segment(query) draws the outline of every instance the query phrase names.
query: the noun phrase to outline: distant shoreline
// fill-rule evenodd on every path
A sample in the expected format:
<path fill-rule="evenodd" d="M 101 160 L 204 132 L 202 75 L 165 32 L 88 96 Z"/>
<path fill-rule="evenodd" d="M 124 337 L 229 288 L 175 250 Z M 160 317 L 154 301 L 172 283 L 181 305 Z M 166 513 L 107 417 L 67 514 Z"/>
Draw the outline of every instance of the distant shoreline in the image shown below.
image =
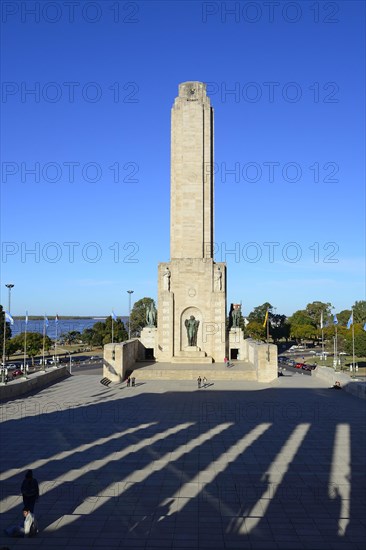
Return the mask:
<path fill-rule="evenodd" d="M 79 319 L 97 319 L 104 320 L 109 316 L 58 316 L 59 321 L 60 320 Z M 44 315 L 38 316 L 29 315 L 27 320 L 44 320 Z M 21 316 L 13 315 L 14 320 L 25 320 L 25 315 Z M 48 316 L 49 321 L 50 320 L 54 320 L 55 316 L 54 315 L 52 316 Z"/>

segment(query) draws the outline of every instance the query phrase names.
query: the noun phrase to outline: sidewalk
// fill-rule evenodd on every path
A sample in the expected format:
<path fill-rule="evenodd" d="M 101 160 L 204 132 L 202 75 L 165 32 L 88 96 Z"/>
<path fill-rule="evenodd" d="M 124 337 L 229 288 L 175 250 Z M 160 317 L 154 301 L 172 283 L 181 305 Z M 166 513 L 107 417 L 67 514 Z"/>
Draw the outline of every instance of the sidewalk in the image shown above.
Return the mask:
<path fill-rule="evenodd" d="M 366 528 L 365 475 L 365 402 L 340 391 L 329 390 L 322 380 L 296 375 L 282 377 L 268 386 L 248 381 L 208 381 L 209 386 L 198 391 L 196 381 L 146 381 L 128 389 L 123 384 L 106 388 L 99 383 L 100 377 L 93 375 L 71 377 L 26 398 L 7 402 L 1 406 L 1 460 L 2 482 L 0 531 L 20 518 L 22 504 L 19 492 L 25 469 L 32 468 L 41 485 L 41 497 L 35 508 L 41 531 L 35 539 L 12 539 L 1 535 L 0 546 L 48 550 L 62 548 L 70 550 L 109 549 L 263 549 L 364 550 Z"/>

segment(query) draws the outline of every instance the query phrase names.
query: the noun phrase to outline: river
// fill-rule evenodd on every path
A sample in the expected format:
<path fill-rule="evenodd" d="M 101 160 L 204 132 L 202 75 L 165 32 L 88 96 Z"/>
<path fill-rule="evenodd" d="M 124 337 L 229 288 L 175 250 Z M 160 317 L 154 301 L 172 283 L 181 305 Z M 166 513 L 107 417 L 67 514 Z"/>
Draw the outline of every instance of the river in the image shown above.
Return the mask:
<path fill-rule="evenodd" d="M 84 329 L 93 327 L 95 323 L 105 321 L 106 317 L 77 318 L 61 319 L 56 323 L 54 317 L 52 318 L 48 318 L 48 325 L 46 328 L 46 333 L 51 339 L 55 339 L 57 334 L 57 338 L 60 339 L 63 334 L 73 331 L 83 332 Z M 44 320 L 34 320 L 28 319 L 27 332 L 37 332 L 43 334 L 44 324 Z M 11 326 L 12 336 L 15 336 L 25 331 L 25 319 L 14 319 L 14 324 Z M 120 317 L 122 321 L 126 324 L 128 317 Z"/>

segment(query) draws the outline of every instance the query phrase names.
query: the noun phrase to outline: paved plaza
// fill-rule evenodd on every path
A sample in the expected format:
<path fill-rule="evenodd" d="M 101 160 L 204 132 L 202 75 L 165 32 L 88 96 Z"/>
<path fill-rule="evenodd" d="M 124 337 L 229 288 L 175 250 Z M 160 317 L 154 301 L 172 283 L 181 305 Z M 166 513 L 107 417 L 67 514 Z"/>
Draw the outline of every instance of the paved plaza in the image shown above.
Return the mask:
<path fill-rule="evenodd" d="M 60 548 L 75 550 L 129 548 L 134 549 L 301 549 L 364 549 L 366 522 L 365 484 L 365 428 L 366 403 L 344 392 L 328 389 L 325 383 L 309 376 L 285 376 L 268 385 L 249 382 L 208 380 L 207 387 L 198 390 L 194 381 L 147 381 L 129 389 L 123 383 L 106 389 L 99 382 L 101 376 L 73 376 L 33 395 L 2 404 L 1 427 L 1 529 L 19 521 L 22 505 L 20 487 L 25 470 L 31 467 L 40 484 L 41 496 L 35 509 L 40 525 L 39 537 L 31 539 L 13 539 L 2 536 L 0 546 L 48 550 Z"/>

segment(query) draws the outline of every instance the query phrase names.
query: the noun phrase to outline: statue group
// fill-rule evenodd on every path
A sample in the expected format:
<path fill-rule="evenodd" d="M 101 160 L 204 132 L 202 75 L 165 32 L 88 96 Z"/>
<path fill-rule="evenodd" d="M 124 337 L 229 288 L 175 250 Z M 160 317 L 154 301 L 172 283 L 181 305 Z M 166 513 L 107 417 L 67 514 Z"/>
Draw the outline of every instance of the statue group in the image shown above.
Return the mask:
<path fill-rule="evenodd" d="M 187 331 L 188 343 L 189 346 L 196 346 L 197 344 L 197 336 L 199 324 L 199 321 L 195 319 L 196 318 L 192 315 L 191 314 L 190 318 L 185 320 L 185 326 Z"/>

